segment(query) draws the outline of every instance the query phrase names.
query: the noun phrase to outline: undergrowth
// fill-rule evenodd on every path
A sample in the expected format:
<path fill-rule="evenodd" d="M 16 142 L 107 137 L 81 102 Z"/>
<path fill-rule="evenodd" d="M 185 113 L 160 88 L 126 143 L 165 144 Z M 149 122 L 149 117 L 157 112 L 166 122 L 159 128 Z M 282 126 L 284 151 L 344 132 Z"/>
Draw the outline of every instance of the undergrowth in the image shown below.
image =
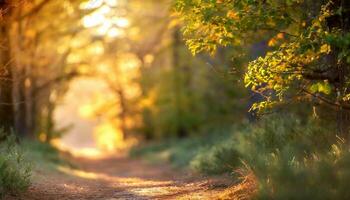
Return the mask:
<path fill-rule="evenodd" d="M 151 162 L 155 163 L 164 162 L 164 161 L 169 162 L 176 168 L 185 168 L 189 167 L 194 158 L 200 153 L 210 153 L 211 147 L 224 142 L 231 137 L 231 133 L 228 132 L 223 129 L 210 133 L 205 133 L 203 137 L 196 136 L 180 139 L 173 138 L 159 142 L 159 141 L 141 146 L 133 148 L 130 152 L 131 157 L 142 157 Z"/>
<path fill-rule="evenodd" d="M 63 159 L 60 155 L 59 150 L 56 149 L 56 148 L 49 144 L 31 140 L 23 140 L 21 143 L 22 148 L 26 151 L 26 159 L 31 160 L 35 160 L 35 163 L 33 163 L 33 167 L 36 169 L 54 169 L 58 165 L 68 165 L 69 163 Z"/>
<path fill-rule="evenodd" d="M 241 183 L 229 189 L 236 199 L 275 199 L 279 200 L 290 199 L 295 200 L 312 199 L 318 200 L 329 199 L 350 199 L 350 192 L 347 187 L 350 180 L 350 153 L 348 144 L 334 133 L 334 127 L 328 123 L 313 119 L 303 121 L 293 116 L 277 116 L 268 117 L 255 124 L 243 124 L 231 127 L 219 135 L 214 133 L 195 138 L 171 140 L 161 144 L 148 146 L 132 150 L 132 154 L 149 158 L 155 158 L 160 155 L 163 159 L 171 162 L 177 166 L 187 167 L 199 172 L 209 174 L 217 174 L 228 173 L 235 174 L 234 178 L 242 177 Z M 236 174 L 237 169 L 250 172 L 245 174 Z"/>
<path fill-rule="evenodd" d="M 24 191 L 30 186 L 31 168 L 29 162 L 24 159 L 24 155 L 19 147 L 16 142 L 14 136 L 9 136 L 6 140 L 0 143 L 0 198 L 8 194 L 12 195 L 16 195 Z"/>

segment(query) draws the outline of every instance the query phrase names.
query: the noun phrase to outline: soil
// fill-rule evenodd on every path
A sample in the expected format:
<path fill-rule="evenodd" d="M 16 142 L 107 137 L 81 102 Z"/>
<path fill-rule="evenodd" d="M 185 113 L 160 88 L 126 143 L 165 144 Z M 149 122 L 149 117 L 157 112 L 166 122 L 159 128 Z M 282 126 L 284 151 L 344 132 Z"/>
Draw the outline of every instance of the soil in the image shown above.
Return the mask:
<path fill-rule="evenodd" d="M 5 199 L 34 200 L 77 200 L 81 199 L 92 200 L 128 200 L 169 199 L 216 199 L 220 194 L 230 183 L 229 179 L 221 177 L 217 178 L 212 178 L 200 177 L 189 172 L 172 169 L 169 165 L 163 164 L 154 165 L 141 160 L 133 159 L 123 156 L 100 159 L 76 158 L 72 160 L 76 168 L 62 167 L 58 167 L 58 171 L 48 170 L 35 170 L 33 177 L 33 184 L 26 193 L 19 197 L 8 197 Z"/>

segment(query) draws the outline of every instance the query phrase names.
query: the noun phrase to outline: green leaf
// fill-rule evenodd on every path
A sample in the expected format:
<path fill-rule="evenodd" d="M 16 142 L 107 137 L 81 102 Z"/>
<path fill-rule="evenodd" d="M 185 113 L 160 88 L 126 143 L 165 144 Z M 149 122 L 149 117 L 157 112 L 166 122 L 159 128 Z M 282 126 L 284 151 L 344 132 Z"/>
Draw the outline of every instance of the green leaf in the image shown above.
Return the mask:
<path fill-rule="evenodd" d="M 311 85 L 309 89 L 312 93 L 318 93 L 316 92 L 323 93 L 329 95 L 331 92 L 331 87 L 329 83 L 327 82 L 329 81 L 326 81 L 322 82 L 318 82 Z"/>

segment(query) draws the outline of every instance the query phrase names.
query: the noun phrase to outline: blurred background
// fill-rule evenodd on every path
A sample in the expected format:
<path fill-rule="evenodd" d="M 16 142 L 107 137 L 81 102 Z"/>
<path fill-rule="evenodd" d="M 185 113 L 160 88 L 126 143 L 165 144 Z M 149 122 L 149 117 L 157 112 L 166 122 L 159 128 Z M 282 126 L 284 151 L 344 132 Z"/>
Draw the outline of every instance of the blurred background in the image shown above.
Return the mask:
<path fill-rule="evenodd" d="M 11 49 L 8 60 L 14 79 L 13 83 L 15 108 L 13 113 L 16 132 L 30 138 L 38 138 L 42 141 L 74 150 L 81 149 L 92 152 L 92 148 L 109 151 L 126 148 L 140 141 L 192 136 L 201 134 L 211 129 L 229 126 L 245 117 L 245 113 L 248 109 L 247 93 L 239 79 L 244 71 L 240 70 L 247 58 L 239 56 L 243 49 L 219 48 L 217 54 L 193 56 L 185 45 L 180 31 L 182 24 L 171 7 L 173 2 L 169 0 L 154 1 L 128 0 L 83 0 L 79 1 L 43 1 L 41 5 L 34 1 L 14 2 L 13 19 L 23 15 L 28 15 L 12 22 L 11 28 L 8 32 L 8 41 Z"/>
<path fill-rule="evenodd" d="M 0 196 L 25 191 L 29 186 L 31 173 L 35 176 L 33 183 L 45 192 L 47 179 L 61 182 L 64 188 L 69 179 L 77 181 L 78 185 L 85 185 L 87 179 L 93 179 L 89 186 L 100 193 L 95 181 L 102 181 L 106 189 L 115 190 L 111 185 L 130 178 L 137 184 L 146 185 L 146 175 L 164 178 L 162 172 L 167 171 L 170 184 L 174 187 L 180 170 L 166 170 L 167 164 L 201 174 L 229 175 L 231 183 L 217 188 L 229 188 L 229 197 L 221 199 L 349 199 L 350 163 L 349 139 L 350 127 L 350 1 L 334 0 L 122 0 L 0 0 L 0 128 Z M 143 160 L 163 164 L 161 168 L 143 165 Z M 211 192 L 212 184 L 207 182 L 208 190 L 197 184 L 199 191 Z M 151 186 L 138 190 L 154 194 Z M 68 179 L 54 179 L 59 173 L 67 175 Z M 76 163 L 84 165 L 86 171 L 80 170 Z M 32 170 L 28 160 L 38 165 Z M 104 160 L 95 161 L 96 157 L 108 157 Z M 19 149 L 24 149 L 28 155 L 23 156 Z M 51 187 L 56 188 L 58 182 L 51 182 Z M 127 184 L 124 191 L 131 191 Z M 109 175 L 101 177 L 98 172 Z M 80 189 L 82 195 L 89 194 Z"/>

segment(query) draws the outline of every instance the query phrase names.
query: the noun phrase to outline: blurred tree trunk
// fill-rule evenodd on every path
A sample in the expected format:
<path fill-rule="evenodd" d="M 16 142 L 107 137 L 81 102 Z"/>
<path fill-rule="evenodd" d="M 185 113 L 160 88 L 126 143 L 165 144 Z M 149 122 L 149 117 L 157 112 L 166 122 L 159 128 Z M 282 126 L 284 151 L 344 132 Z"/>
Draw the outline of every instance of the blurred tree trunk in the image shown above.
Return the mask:
<path fill-rule="evenodd" d="M 349 75 L 349 64 L 344 62 L 340 63 L 338 61 L 338 55 L 342 50 L 338 48 L 333 48 L 328 61 L 330 65 L 337 66 L 337 68 L 333 73 L 332 77 L 336 77 L 333 81 L 338 98 L 337 102 L 340 106 L 338 107 L 337 112 L 337 118 L 338 134 L 344 138 L 349 140 L 350 130 L 350 113 L 340 105 L 344 104 L 342 97 L 349 93 L 345 80 Z M 334 29 L 341 30 L 342 35 L 348 34 L 350 30 L 350 1 L 344 0 L 334 0 L 332 4 L 330 9 L 337 12 L 340 11 L 340 14 L 334 15 L 327 18 L 327 25 L 329 29 Z"/>
<path fill-rule="evenodd" d="M 174 87 L 175 109 L 175 118 L 176 122 L 175 127 L 175 132 L 177 136 L 182 137 L 186 137 L 188 134 L 188 130 L 183 125 L 183 123 L 181 123 L 182 117 L 181 98 L 182 88 L 181 88 L 183 84 L 181 78 L 181 74 L 183 70 L 183 68 L 180 61 L 181 57 L 181 49 L 182 45 L 181 36 L 181 32 L 179 27 L 175 27 L 177 28 L 174 28 L 173 37 L 173 57 L 174 81 Z"/>
<path fill-rule="evenodd" d="M 23 137 L 27 137 L 30 135 L 29 134 L 26 121 L 27 114 L 26 105 L 25 90 L 26 90 L 25 86 L 25 82 L 23 79 L 23 77 L 21 77 L 15 82 L 17 82 L 16 93 L 16 102 L 18 102 L 18 104 L 16 104 L 15 115 L 16 115 L 15 120 L 15 130 L 17 133 L 18 134 Z M 17 74 L 20 74 L 22 76 L 25 74 L 23 69 Z"/>
<path fill-rule="evenodd" d="M 26 78 L 25 83 L 26 87 L 25 92 L 25 101 L 26 99 L 25 108 L 25 112 L 27 113 L 25 121 L 27 132 L 30 138 L 35 138 L 38 130 L 38 120 L 40 112 L 39 113 L 37 103 L 38 99 L 38 95 L 37 88 L 38 88 L 37 67 L 35 63 L 35 60 L 31 60 L 37 57 L 36 54 L 39 43 L 39 34 L 36 32 L 34 37 L 32 38 L 27 47 L 27 48 L 29 52 L 28 56 L 32 59 L 27 63 L 26 62 L 25 70 Z"/>
<path fill-rule="evenodd" d="M 11 18 L 12 9 L 10 5 L 10 1 L 5 0 L 0 4 L 0 8 L 2 11 L 2 19 L 0 22 L 0 83 L 0 125 L 8 135 L 14 126 L 14 114 L 13 93 L 13 79 L 11 66 L 13 61 L 11 57 L 10 33 L 12 16 Z"/>
<path fill-rule="evenodd" d="M 35 77 L 34 78 L 31 74 L 30 77 L 31 86 L 28 88 L 27 89 L 27 99 L 26 97 L 27 102 L 26 109 L 28 114 L 27 117 L 26 121 L 28 130 L 32 137 L 36 137 L 35 136 L 37 129 L 37 120 L 38 112 L 36 103 L 35 98 L 36 100 L 36 94 L 34 90 L 34 89 L 36 86 L 37 85 Z"/>
<path fill-rule="evenodd" d="M 18 6 L 14 15 L 18 20 L 13 23 L 13 27 L 11 31 L 11 47 L 12 51 L 11 53 L 14 60 L 14 65 L 12 66 L 13 80 L 14 83 L 13 88 L 14 93 L 13 97 L 13 101 L 17 103 L 14 106 L 15 124 L 14 129 L 16 133 L 19 137 L 24 137 L 28 136 L 28 130 L 26 126 L 26 115 L 27 115 L 25 102 L 26 104 L 25 92 L 26 88 L 25 84 L 26 76 L 25 66 L 23 60 L 24 59 L 23 50 L 25 49 L 23 46 L 24 41 L 22 19 L 19 19 L 22 13 L 22 7 Z"/>
<path fill-rule="evenodd" d="M 55 137 L 53 136 L 54 130 L 54 120 L 53 116 L 55 107 L 55 103 L 50 100 L 49 101 L 47 107 L 47 116 L 45 116 L 46 120 L 45 128 L 46 128 L 45 132 L 46 134 L 46 138 L 45 142 L 48 143 L 52 142 L 50 141 Z"/>

